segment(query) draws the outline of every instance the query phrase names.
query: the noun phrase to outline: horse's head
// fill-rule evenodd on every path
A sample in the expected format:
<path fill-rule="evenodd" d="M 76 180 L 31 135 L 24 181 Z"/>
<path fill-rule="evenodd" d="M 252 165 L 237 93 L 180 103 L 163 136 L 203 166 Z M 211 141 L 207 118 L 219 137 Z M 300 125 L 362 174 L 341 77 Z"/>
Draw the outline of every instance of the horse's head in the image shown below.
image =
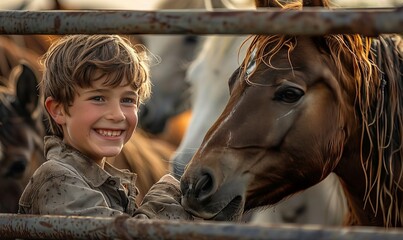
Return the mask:
<path fill-rule="evenodd" d="M 39 94 L 37 86 L 37 78 L 33 71 L 26 65 L 21 65 L 13 70 L 9 82 L 9 87 L 0 89 L 0 151 L 0 191 L 4 194 L 0 199 L 0 212 L 16 212 L 16 208 L 22 189 L 25 185 L 33 172 L 43 160 L 42 143 L 44 134 L 44 126 L 42 120 L 42 114 L 39 105 Z"/>
<path fill-rule="evenodd" d="M 182 202 L 185 208 L 202 218 L 224 220 L 234 219 L 244 211 L 257 207 L 274 204 L 286 197 L 316 184 L 338 168 L 340 162 L 351 149 L 359 148 L 361 132 L 357 130 L 360 119 L 356 113 L 356 87 L 362 85 L 356 80 L 365 78 L 359 74 L 377 75 L 371 62 L 364 56 L 369 50 L 365 40 L 357 36 L 332 35 L 320 37 L 296 37 L 276 35 L 254 37 L 244 62 L 229 80 L 230 98 L 222 114 L 207 133 L 200 148 L 187 167 L 181 181 L 183 196 Z M 298 4 L 284 6 L 274 1 L 256 1 L 258 7 L 269 7 L 301 8 Z M 362 167 L 359 163 L 352 163 L 350 173 L 360 178 L 364 176 L 356 170 Z M 321 1 L 304 1 L 302 6 L 327 6 Z M 357 68 L 366 69 L 366 74 Z M 359 49 L 363 56 L 358 55 Z M 355 157 L 360 157 L 358 152 Z"/>

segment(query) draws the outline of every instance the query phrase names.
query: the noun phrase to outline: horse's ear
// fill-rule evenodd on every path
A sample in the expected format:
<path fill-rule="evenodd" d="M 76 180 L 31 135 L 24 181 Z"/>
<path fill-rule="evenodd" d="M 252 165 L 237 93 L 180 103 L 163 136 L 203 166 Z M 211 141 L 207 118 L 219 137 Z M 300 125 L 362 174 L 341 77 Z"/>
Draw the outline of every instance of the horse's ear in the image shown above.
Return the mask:
<path fill-rule="evenodd" d="M 255 0 L 255 4 L 257 8 L 268 7 L 280 7 L 281 9 L 282 5 L 277 1 L 279 0 Z"/>
<path fill-rule="evenodd" d="M 329 1 L 327 0 L 303 0 L 303 6 L 310 7 L 325 7 L 329 6 Z"/>
<path fill-rule="evenodd" d="M 33 113 L 37 107 L 39 103 L 39 93 L 37 76 L 28 64 L 23 63 L 19 66 L 21 67 L 20 71 L 17 75 L 15 80 L 16 92 L 16 96 L 20 105 L 29 113 Z"/>

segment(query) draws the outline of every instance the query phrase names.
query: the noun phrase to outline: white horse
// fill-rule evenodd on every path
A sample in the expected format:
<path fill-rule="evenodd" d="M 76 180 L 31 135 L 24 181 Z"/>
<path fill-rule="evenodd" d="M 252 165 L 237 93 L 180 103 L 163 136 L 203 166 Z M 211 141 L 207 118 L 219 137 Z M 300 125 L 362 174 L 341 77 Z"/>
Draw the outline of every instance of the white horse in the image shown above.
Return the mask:
<path fill-rule="evenodd" d="M 190 108 L 189 95 L 186 94 L 189 86 L 185 79 L 186 70 L 190 62 L 195 58 L 198 47 L 202 43 L 203 37 L 195 35 L 140 35 L 146 47 L 150 50 L 151 54 L 156 55 L 157 62 L 151 64 L 152 97 L 141 107 L 139 114 L 139 123 L 142 128 L 148 132 L 155 134 L 159 134 L 163 132 L 167 122 L 170 118 Z M 205 9 L 204 0 L 186 1 L 169 1 L 161 0 L 155 4 L 154 8 L 159 10 L 164 9 Z"/>
<path fill-rule="evenodd" d="M 240 48 L 246 38 L 245 36 L 210 36 L 205 42 L 198 56 L 188 69 L 187 76 L 188 80 L 192 87 L 192 116 L 187 130 L 181 143 L 176 151 L 172 160 L 173 164 L 172 172 L 179 178 L 183 173 L 184 168 L 200 145 L 205 134 L 223 110 L 229 98 L 229 92 L 226 79 L 229 79 L 230 75 L 239 65 L 239 60 L 242 60 L 247 46 L 249 42 L 245 42 L 244 46 Z M 346 205 L 343 193 L 335 176 L 332 175 L 319 184 L 286 200 L 272 208 L 267 209 L 259 214 L 253 214 L 251 221 L 256 222 L 283 223 L 317 224 L 328 225 L 342 225 Z"/>
<path fill-rule="evenodd" d="M 190 116 L 186 112 L 191 109 L 189 88 L 189 84 L 185 79 L 186 72 L 189 65 L 194 59 L 205 37 L 201 35 L 140 35 L 144 43 L 151 53 L 157 57 L 158 62 L 151 65 L 152 96 L 141 108 L 139 112 L 139 124 L 142 129 L 148 132 L 159 136 L 179 145 L 181 139 L 186 128 L 176 127 L 175 131 L 171 131 L 169 124 L 172 118 L 177 118 L 183 113 L 185 113 L 184 117 Z M 233 3 L 234 0 L 179 0 L 175 1 L 165 0 L 160 0 L 154 5 L 153 9 L 198 9 L 203 10 L 207 9 L 212 10 L 216 8 L 227 8 L 239 3 Z M 251 0 L 236 0 L 242 2 Z"/>

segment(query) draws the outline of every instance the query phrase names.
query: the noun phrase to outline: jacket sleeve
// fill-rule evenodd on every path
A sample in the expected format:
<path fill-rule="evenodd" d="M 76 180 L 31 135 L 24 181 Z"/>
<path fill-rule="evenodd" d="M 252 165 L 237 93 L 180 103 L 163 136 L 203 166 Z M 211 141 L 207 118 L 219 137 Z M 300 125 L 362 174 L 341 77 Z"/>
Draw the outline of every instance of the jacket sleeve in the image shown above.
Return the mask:
<path fill-rule="evenodd" d="M 180 203 L 181 198 L 181 194 L 179 185 L 179 181 L 175 179 L 172 175 L 167 174 L 162 177 L 156 184 L 154 184 L 145 196 L 140 206 L 134 214 L 135 218 L 162 219 L 192 220 L 194 220 L 193 216 L 189 213 L 184 210 Z"/>

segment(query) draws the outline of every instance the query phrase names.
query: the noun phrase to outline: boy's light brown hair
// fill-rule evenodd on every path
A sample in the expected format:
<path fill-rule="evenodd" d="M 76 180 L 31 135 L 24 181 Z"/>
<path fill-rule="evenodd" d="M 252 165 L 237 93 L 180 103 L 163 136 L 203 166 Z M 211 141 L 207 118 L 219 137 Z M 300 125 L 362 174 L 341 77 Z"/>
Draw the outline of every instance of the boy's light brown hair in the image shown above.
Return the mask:
<path fill-rule="evenodd" d="M 68 108 L 74 103 L 75 91 L 77 87 L 84 88 L 91 87 L 92 83 L 101 78 L 106 77 L 105 85 L 111 87 L 116 87 L 120 85 L 124 79 L 128 79 L 128 84 L 139 94 L 139 104 L 143 103 L 150 95 L 151 91 L 151 84 L 149 76 L 149 59 L 145 50 L 140 52 L 132 45 L 128 39 L 117 35 L 67 35 L 52 44 L 41 60 L 44 67 L 43 77 L 41 83 L 42 91 L 44 95 L 44 101 L 49 96 L 54 98 L 58 102 L 62 103 L 67 114 L 69 113 Z M 61 127 L 48 115 L 49 125 L 51 133 L 63 138 L 63 133 Z"/>

